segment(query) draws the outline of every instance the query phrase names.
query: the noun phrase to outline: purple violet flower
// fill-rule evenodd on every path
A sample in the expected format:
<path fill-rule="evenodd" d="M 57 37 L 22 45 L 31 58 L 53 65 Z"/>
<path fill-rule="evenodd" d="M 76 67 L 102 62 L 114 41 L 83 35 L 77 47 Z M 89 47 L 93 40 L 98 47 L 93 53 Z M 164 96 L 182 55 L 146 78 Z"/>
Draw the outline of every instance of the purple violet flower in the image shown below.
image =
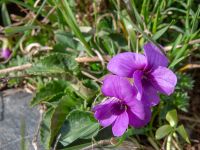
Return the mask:
<path fill-rule="evenodd" d="M 129 125 L 133 126 L 133 127 L 137 128 L 141 127 L 145 125 L 150 121 L 151 115 L 151 110 L 149 106 L 144 105 L 142 100 L 140 101 L 136 99 L 137 92 L 135 87 L 131 85 L 127 78 L 121 77 L 114 75 L 107 75 L 103 81 L 102 92 L 104 95 L 109 97 L 103 102 L 97 105 L 93 108 L 93 112 L 94 110 L 95 112 L 94 116 L 104 128 L 105 127 L 112 125 L 112 131 L 115 137 L 116 136 L 121 136 L 125 132 Z"/>
<path fill-rule="evenodd" d="M 4 49 L 2 49 L 1 52 L 1 57 L 5 58 L 3 59 L 8 59 L 10 57 L 11 53 L 10 49 L 6 48 Z"/>
<path fill-rule="evenodd" d="M 113 57 L 110 61 L 107 66 L 108 70 L 117 75 L 123 77 L 133 78 L 134 80 L 134 84 L 138 91 L 137 98 L 139 99 L 143 98 L 142 99 L 149 103 L 150 106 L 154 106 L 158 104 L 159 102 L 159 97 L 157 94 L 158 91 L 164 94 L 169 95 L 174 91 L 176 83 L 177 83 L 177 78 L 175 74 L 169 69 L 167 68 L 168 64 L 168 60 L 161 52 L 159 48 L 152 43 L 148 43 L 144 45 L 144 54 L 145 55 L 136 53 L 128 52 L 121 53 Z"/>

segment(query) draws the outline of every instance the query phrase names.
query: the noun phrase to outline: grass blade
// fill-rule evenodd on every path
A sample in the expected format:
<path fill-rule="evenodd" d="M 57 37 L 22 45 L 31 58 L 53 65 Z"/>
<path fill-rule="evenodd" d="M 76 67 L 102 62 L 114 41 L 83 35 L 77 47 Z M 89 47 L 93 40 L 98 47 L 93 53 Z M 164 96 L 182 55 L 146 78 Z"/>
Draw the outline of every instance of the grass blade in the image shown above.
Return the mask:
<path fill-rule="evenodd" d="M 191 32 L 193 33 L 198 29 L 199 19 L 198 18 L 200 14 L 200 6 L 199 4 L 198 9 L 194 17 L 193 18 L 192 23 L 192 27 Z"/>
<path fill-rule="evenodd" d="M 152 38 L 155 40 L 159 39 L 169 28 L 171 25 L 172 24 L 175 22 L 173 20 L 170 24 L 165 27 L 161 29 L 157 32 L 154 34 Z"/>
<path fill-rule="evenodd" d="M 7 27 L 4 29 L 4 33 L 8 35 L 10 35 L 21 32 L 26 32 L 24 31 L 35 29 L 39 27 L 37 26 L 33 26 L 27 25 L 29 26 L 21 26 L 11 27 Z"/>
<path fill-rule="evenodd" d="M 143 27 L 143 24 L 144 22 L 136 8 L 134 1 L 135 0 L 129 0 L 129 2 L 128 2 L 131 7 L 128 8 L 134 13 L 134 14 L 138 24 L 142 27 Z"/>
<path fill-rule="evenodd" d="M 144 0 L 142 6 L 141 14 L 145 17 L 144 18 L 145 23 L 147 23 L 150 18 L 149 15 L 149 8 L 148 10 L 149 6 L 150 0 Z"/>
<path fill-rule="evenodd" d="M 67 24 L 68 24 L 70 28 L 79 39 L 85 47 L 87 49 L 85 49 L 88 55 L 92 56 L 93 54 L 92 55 L 92 50 L 89 45 L 85 39 L 78 26 L 76 22 L 75 18 L 71 9 L 67 1 L 63 0 L 61 2 L 62 4 L 60 9 Z"/>
<path fill-rule="evenodd" d="M 3 3 L 1 9 L 2 19 L 4 26 L 9 26 L 11 23 L 10 17 L 5 3 Z"/>

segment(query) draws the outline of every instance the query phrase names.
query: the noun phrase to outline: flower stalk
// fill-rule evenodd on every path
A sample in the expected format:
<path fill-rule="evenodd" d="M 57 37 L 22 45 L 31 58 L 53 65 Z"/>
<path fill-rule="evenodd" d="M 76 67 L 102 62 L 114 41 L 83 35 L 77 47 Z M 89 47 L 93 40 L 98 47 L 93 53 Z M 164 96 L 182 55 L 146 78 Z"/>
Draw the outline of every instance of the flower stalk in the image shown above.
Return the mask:
<path fill-rule="evenodd" d="M 171 150 L 172 144 L 172 134 L 171 134 L 167 137 L 166 150 Z"/>

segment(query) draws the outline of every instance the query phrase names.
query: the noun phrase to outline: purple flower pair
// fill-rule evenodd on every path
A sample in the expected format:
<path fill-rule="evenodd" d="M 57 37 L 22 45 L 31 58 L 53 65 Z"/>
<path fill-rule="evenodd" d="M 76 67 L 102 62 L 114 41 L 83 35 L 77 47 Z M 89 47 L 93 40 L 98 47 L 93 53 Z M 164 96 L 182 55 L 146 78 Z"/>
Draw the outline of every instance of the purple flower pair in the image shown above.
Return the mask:
<path fill-rule="evenodd" d="M 177 80 L 176 75 L 172 71 L 167 68 L 168 63 L 168 59 L 163 55 L 158 47 L 151 43 L 147 43 L 144 47 L 144 55 L 136 53 L 128 52 L 121 53 L 113 57 L 108 64 L 107 68 L 111 72 L 116 75 L 108 75 L 104 80 L 102 88 L 102 93 L 110 98 L 98 105 L 94 107 L 95 114 L 95 118 L 99 121 L 102 126 L 106 127 L 112 125 L 113 134 L 116 136 L 121 136 L 125 132 L 129 125 L 137 128 L 141 127 L 145 125 L 150 121 L 151 115 L 151 107 L 156 105 L 159 103 L 159 99 L 158 92 L 169 95 L 174 91 Z M 133 84 L 129 81 L 133 79 Z"/>

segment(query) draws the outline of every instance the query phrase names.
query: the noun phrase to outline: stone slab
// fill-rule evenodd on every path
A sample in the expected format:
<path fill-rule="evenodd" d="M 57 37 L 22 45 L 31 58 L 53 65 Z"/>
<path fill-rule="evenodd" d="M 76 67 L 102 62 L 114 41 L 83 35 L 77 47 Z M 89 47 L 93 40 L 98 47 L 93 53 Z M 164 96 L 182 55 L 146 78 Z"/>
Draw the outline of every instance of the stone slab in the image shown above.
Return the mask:
<path fill-rule="evenodd" d="M 18 150 L 22 149 L 22 137 L 25 139 L 25 143 L 26 147 L 30 150 L 33 150 L 33 147 L 31 143 L 32 140 L 37 126 L 39 115 L 39 113 L 36 107 L 32 109 L 29 105 L 29 103 L 32 97 L 32 95 L 28 93 L 23 92 L 19 92 L 15 93 L 14 91 L 12 95 L 5 96 L 1 96 L 4 94 L 1 91 L 0 104 L 0 150 Z M 22 135 L 24 131 L 24 136 L 23 136 Z"/>

